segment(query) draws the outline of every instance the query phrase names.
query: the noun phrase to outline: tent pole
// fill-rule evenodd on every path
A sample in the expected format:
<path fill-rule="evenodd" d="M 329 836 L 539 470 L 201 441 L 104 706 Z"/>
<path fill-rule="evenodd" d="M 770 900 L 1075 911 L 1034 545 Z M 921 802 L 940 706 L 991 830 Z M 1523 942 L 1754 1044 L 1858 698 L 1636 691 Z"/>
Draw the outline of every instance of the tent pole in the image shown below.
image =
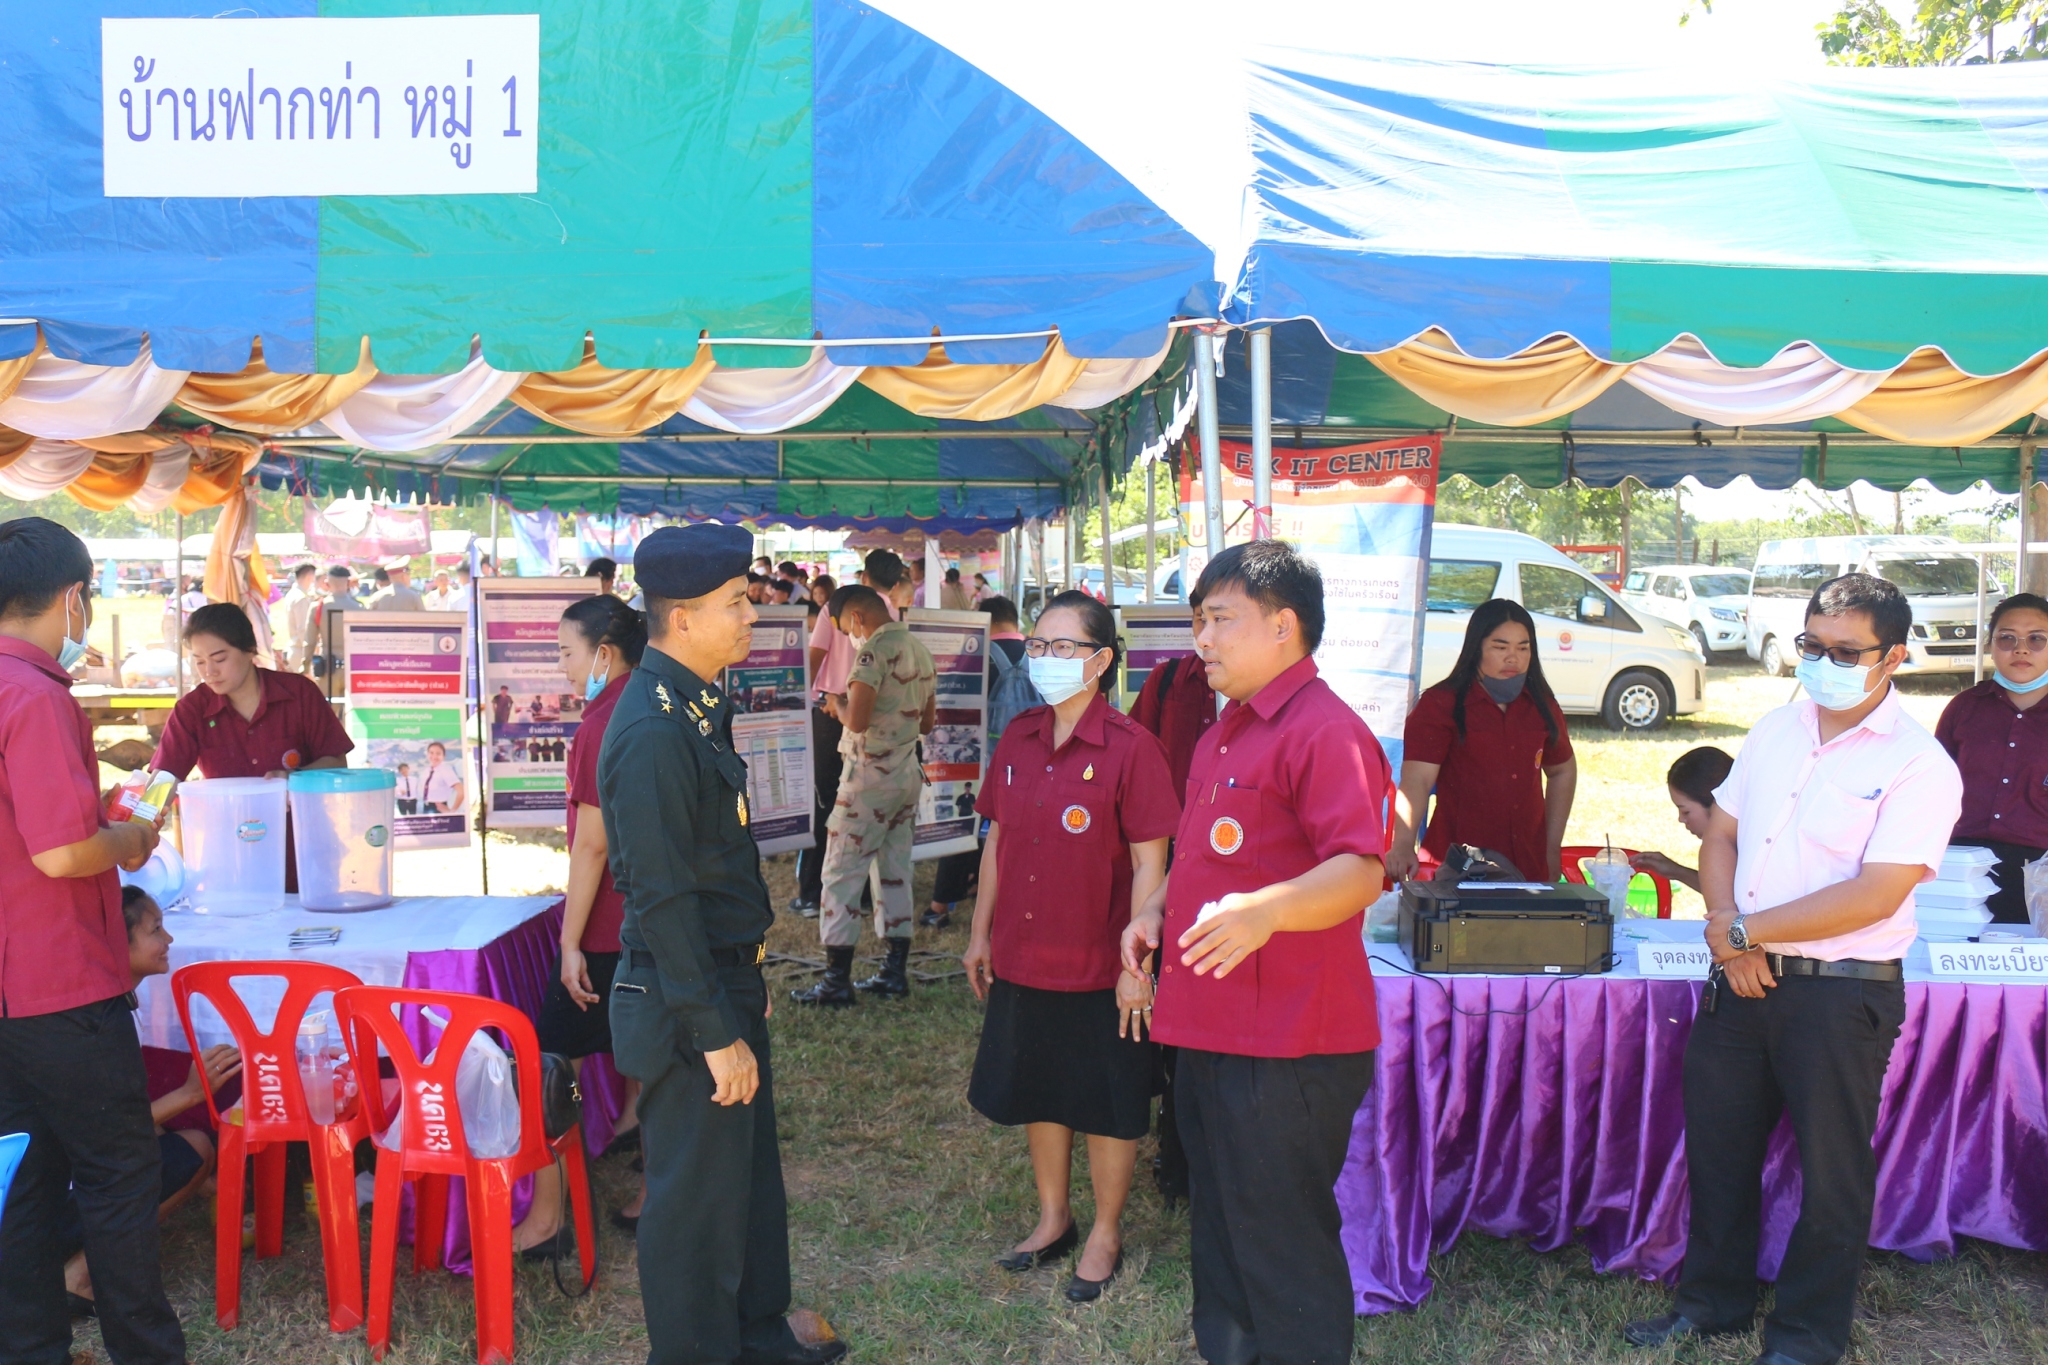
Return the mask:
<path fill-rule="evenodd" d="M 2015 568 L 2011 593 L 2028 592 L 2029 575 L 2027 562 L 2028 548 L 2031 531 L 2029 514 L 2036 448 L 2031 438 L 2022 442 L 2019 448 L 2019 491 L 2016 510 L 2016 534 L 2017 542 Z"/>
<path fill-rule="evenodd" d="M 1144 535 L 1145 579 L 1143 602 L 1147 605 L 1154 605 L 1157 570 L 1155 519 L 1156 521 L 1156 478 L 1159 465 L 1154 461 L 1147 464 L 1145 470 L 1145 531 Z"/>
<path fill-rule="evenodd" d="M 1110 508 L 1110 477 L 1106 462 L 1098 468 L 1098 480 L 1100 493 L 1102 526 L 1101 543 L 1104 578 L 1104 603 L 1114 609 L 1116 603 L 1113 574 L 1112 532 Z"/>
<path fill-rule="evenodd" d="M 1273 538 L 1272 508 L 1271 334 L 1270 329 L 1262 328 L 1249 333 L 1253 475 L 1253 539 L 1262 540 Z"/>
<path fill-rule="evenodd" d="M 185 568 L 185 515 L 179 511 L 176 520 L 177 554 L 177 570 L 173 586 L 173 600 L 177 629 L 171 644 L 177 663 L 176 692 L 181 699 L 186 691 L 185 662 L 182 637 L 184 622 Z"/>
<path fill-rule="evenodd" d="M 1198 330 L 1194 338 L 1202 480 L 1206 518 L 1208 556 L 1212 558 L 1223 550 L 1224 518 L 1215 375 L 1215 336 L 1207 330 Z"/>

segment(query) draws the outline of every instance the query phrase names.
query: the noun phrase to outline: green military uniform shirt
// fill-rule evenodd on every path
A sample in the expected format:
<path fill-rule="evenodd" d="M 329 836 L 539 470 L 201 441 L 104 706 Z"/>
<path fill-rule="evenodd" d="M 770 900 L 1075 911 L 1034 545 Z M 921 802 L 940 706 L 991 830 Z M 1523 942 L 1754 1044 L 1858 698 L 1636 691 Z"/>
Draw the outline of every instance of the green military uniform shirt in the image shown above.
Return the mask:
<path fill-rule="evenodd" d="M 760 944 L 774 919 L 749 821 L 746 766 L 731 744 L 732 705 L 721 691 L 652 646 L 625 683 L 609 724 L 597 767 L 600 801 L 614 882 L 624 901 L 621 946 L 653 955 L 662 996 L 695 1049 L 722 1049 L 744 1034 L 743 1022 L 721 988 L 711 951 Z"/>
<path fill-rule="evenodd" d="M 865 683 L 876 691 L 868 728 L 860 735 L 848 733 L 850 757 L 882 758 L 913 745 L 920 736 L 924 706 L 936 696 L 935 667 L 928 651 L 903 622 L 893 620 L 876 630 L 860 646 L 848 681 Z"/>

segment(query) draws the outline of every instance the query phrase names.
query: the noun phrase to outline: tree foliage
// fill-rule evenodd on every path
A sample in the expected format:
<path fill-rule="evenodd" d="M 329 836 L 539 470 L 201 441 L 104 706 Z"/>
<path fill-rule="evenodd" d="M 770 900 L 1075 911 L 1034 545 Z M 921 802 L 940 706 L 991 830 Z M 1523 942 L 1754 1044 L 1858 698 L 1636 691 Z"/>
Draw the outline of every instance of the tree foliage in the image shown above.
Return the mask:
<path fill-rule="evenodd" d="M 1910 27 L 1901 23 L 1880 0 L 1850 0 L 1831 20 L 1816 27 L 1821 49 L 1832 64 L 1887 67 L 1978 64 L 2039 59 L 2048 55 L 2048 0 L 1919 0 Z"/>

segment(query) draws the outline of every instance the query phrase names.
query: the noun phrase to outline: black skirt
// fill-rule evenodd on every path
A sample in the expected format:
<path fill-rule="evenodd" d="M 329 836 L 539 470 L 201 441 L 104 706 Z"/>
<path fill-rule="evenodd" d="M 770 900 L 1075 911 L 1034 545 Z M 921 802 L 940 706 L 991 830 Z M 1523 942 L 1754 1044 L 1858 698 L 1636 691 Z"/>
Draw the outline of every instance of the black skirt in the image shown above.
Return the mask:
<path fill-rule="evenodd" d="M 574 1059 L 614 1051 L 608 1015 L 612 982 L 621 958 L 621 952 L 586 952 L 586 970 L 592 991 L 600 998 L 595 1003 L 580 1009 L 560 980 L 560 961 L 558 957 L 556 978 L 549 987 L 536 1022 L 537 1041 L 541 1050 Z"/>
<path fill-rule="evenodd" d="M 1034 989 L 998 979 L 992 984 L 969 1091 L 970 1104 L 990 1121 L 1007 1126 L 1051 1122 L 1088 1135 L 1135 1140 L 1149 1131 L 1156 1046 L 1119 1037 L 1114 989 L 1074 992 Z"/>

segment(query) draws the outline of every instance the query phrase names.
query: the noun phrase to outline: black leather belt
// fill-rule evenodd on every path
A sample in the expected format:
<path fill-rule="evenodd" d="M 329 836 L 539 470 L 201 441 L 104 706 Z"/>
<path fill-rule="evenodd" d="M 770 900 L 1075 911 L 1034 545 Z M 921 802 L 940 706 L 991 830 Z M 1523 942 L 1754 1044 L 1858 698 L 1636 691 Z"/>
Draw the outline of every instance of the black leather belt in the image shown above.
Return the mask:
<path fill-rule="evenodd" d="M 765 942 L 735 948 L 713 947 L 709 952 L 715 964 L 723 966 L 760 965 L 765 961 L 766 953 Z M 628 955 L 630 966 L 637 969 L 655 967 L 655 959 L 651 953 L 643 950 L 631 950 Z"/>
<path fill-rule="evenodd" d="M 1901 960 L 1872 961 L 1858 960 L 1824 960 L 1766 952 L 1766 960 L 1772 975 L 1779 978 L 1794 976 L 1842 978 L 1885 982 L 1900 981 L 1904 977 Z"/>

